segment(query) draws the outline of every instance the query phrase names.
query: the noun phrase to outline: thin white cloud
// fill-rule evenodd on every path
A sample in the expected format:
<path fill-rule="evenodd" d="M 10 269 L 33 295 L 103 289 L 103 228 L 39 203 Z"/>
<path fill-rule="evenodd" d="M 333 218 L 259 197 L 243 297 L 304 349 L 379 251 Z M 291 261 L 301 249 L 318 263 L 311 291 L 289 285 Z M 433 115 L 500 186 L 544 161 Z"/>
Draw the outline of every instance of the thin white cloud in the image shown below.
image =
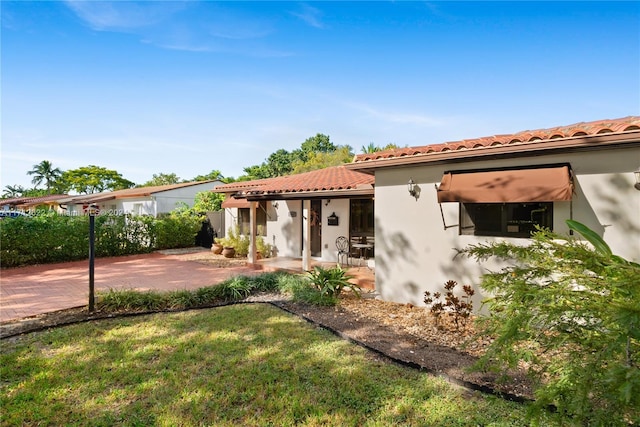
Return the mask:
<path fill-rule="evenodd" d="M 293 56 L 292 52 L 272 47 L 264 40 L 275 32 L 272 20 L 239 11 L 225 5 L 186 0 L 176 1 L 144 1 L 140 2 L 120 1 L 92 1 L 66 0 L 65 4 L 83 21 L 95 31 L 121 32 L 138 36 L 141 43 L 147 44 L 170 50 L 211 53 L 225 53 L 268 58 Z"/>
<path fill-rule="evenodd" d="M 163 1 L 136 2 L 67 0 L 66 5 L 80 18 L 86 22 L 93 28 L 97 30 L 131 30 L 158 24 L 167 19 L 186 6 L 186 2 L 178 1 L 167 2 Z"/>
<path fill-rule="evenodd" d="M 323 15 L 321 10 L 311 6 L 307 4 L 301 4 L 301 11 L 293 11 L 289 13 L 294 16 L 300 19 L 312 27 L 320 29 L 324 29 L 325 25 L 321 19 Z"/>
<path fill-rule="evenodd" d="M 436 127 L 444 125 L 446 121 L 439 117 L 407 112 L 402 112 L 384 111 L 377 109 L 365 104 L 349 102 L 344 104 L 354 110 L 363 112 L 375 119 L 398 124 L 406 124 L 429 127 Z"/>

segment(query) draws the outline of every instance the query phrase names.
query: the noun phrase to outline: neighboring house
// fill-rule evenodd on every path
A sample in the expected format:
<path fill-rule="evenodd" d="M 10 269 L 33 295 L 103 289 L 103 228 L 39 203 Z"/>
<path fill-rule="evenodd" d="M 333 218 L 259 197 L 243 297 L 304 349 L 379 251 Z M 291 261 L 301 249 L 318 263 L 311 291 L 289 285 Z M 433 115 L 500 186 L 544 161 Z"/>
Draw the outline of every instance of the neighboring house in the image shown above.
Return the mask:
<path fill-rule="evenodd" d="M 275 256 L 302 258 L 303 268 L 308 270 L 311 258 L 322 261 L 337 262 L 336 239 L 341 236 L 353 239 L 368 239 L 372 242 L 374 235 L 374 214 L 373 209 L 374 177 L 357 171 L 349 170 L 344 166 L 337 166 L 294 175 L 250 181 L 230 183 L 216 187 L 213 191 L 226 194 L 226 198 L 222 205 L 226 214 L 225 222 L 228 228 L 238 225 L 242 234 L 249 235 L 260 235 L 273 247 Z M 252 258 L 255 251 L 251 251 L 249 260 L 256 261 Z"/>
<path fill-rule="evenodd" d="M 68 195 L 62 195 L 59 194 L 55 195 L 51 195 L 35 197 L 25 197 L 6 199 L 0 200 L 0 210 L 15 210 L 32 213 L 38 211 L 55 211 L 59 213 L 63 212 L 58 201 L 59 199 L 68 197 Z"/>
<path fill-rule="evenodd" d="M 60 204 L 67 208 L 68 213 L 82 215 L 90 205 L 97 205 L 101 212 L 120 214 L 125 213 L 137 215 L 146 215 L 157 216 L 158 214 L 171 212 L 183 203 L 189 207 L 193 206 L 196 194 L 200 192 L 209 191 L 222 184 L 220 180 L 210 180 L 166 185 L 134 188 L 86 195 L 72 196 L 59 200 Z"/>
<path fill-rule="evenodd" d="M 489 269 L 500 269 L 496 262 L 479 263 L 474 260 L 456 256 L 456 249 L 488 241 L 503 240 L 526 244 L 535 223 L 562 234 L 570 234 L 564 220 L 572 219 L 582 222 L 602 236 L 610 245 L 614 253 L 636 262 L 640 262 L 640 187 L 633 172 L 640 176 L 640 117 L 626 117 L 532 131 L 358 155 L 346 168 L 375 175 L 376 290 L 384 300 L 423 305 L 424 291 L 439 291 L 447 280 L 455 280 L 462 284 L 479 284 L 481 275 Z M 476 304 L 484 297 L 478 291 Z"/>

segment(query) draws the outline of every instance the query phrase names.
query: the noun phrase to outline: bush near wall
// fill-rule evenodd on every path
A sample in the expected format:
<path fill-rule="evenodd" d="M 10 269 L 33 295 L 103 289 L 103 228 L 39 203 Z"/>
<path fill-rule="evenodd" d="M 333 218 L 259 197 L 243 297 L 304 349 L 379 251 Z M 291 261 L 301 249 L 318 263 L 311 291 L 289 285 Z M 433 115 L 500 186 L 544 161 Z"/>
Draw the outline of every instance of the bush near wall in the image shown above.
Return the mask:
<path fill-rule="evenodd" d="M 41 215 L 0 220 L 0 266 L 3 268 L 45 263 L 62 262 L 88 258 L 89 217 L 85 216 L 71 216 L 48 213 Z M 202 224 L 202 218 L 187 212 L 176 212 L 161 218 L 125 215 L 100 215 L 95 218 L 95 253 L 97 257 L 118 256 L 150 252 L 157 249 L 163 249 L 193 246 L 196 235 Z"/>

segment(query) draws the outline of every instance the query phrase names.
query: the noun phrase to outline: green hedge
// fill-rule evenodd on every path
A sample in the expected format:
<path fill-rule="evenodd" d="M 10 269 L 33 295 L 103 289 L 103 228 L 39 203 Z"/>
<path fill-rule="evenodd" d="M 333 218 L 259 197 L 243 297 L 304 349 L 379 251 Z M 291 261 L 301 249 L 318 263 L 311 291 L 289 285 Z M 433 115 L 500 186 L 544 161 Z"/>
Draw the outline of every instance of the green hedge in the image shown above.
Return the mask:
<path fill-rule="evenodd" d="M 7 218 L 0 220 L 0 266 L 4 268 L 35 264 L 59 262 L 86 259 L 88 255 L 89 218 L 85 216 L 71 216 L 49 213 L 30 217 Z M 162 218 L 126 215 L 102 215 L 95 217 L 95 251 L 97 257 L 129 255 L 150 252 L 154 250 L 194 246 L 195 237 L 202 224 L 202 218 L 187 211 L 178 211 Z"/>

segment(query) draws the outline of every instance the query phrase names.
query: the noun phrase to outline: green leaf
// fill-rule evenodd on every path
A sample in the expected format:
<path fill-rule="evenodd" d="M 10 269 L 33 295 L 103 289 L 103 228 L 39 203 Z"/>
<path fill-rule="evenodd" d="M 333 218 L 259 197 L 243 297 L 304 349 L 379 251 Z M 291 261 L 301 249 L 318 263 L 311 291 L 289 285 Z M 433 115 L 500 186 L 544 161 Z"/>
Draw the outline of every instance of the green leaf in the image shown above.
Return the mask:
<path fill-rule="evenodd" d="M 592 230 L 583 224 L 577 221 L 573 220 L 566 220 L 567 225 L 570 229 L 575 231 L 582 235 L 584 238 L 592 244 L 597 252 L 604 256 L 608 258 L 612 256 L 612 252 L 610 248 L 606 242 L 596 233 Z"/>

